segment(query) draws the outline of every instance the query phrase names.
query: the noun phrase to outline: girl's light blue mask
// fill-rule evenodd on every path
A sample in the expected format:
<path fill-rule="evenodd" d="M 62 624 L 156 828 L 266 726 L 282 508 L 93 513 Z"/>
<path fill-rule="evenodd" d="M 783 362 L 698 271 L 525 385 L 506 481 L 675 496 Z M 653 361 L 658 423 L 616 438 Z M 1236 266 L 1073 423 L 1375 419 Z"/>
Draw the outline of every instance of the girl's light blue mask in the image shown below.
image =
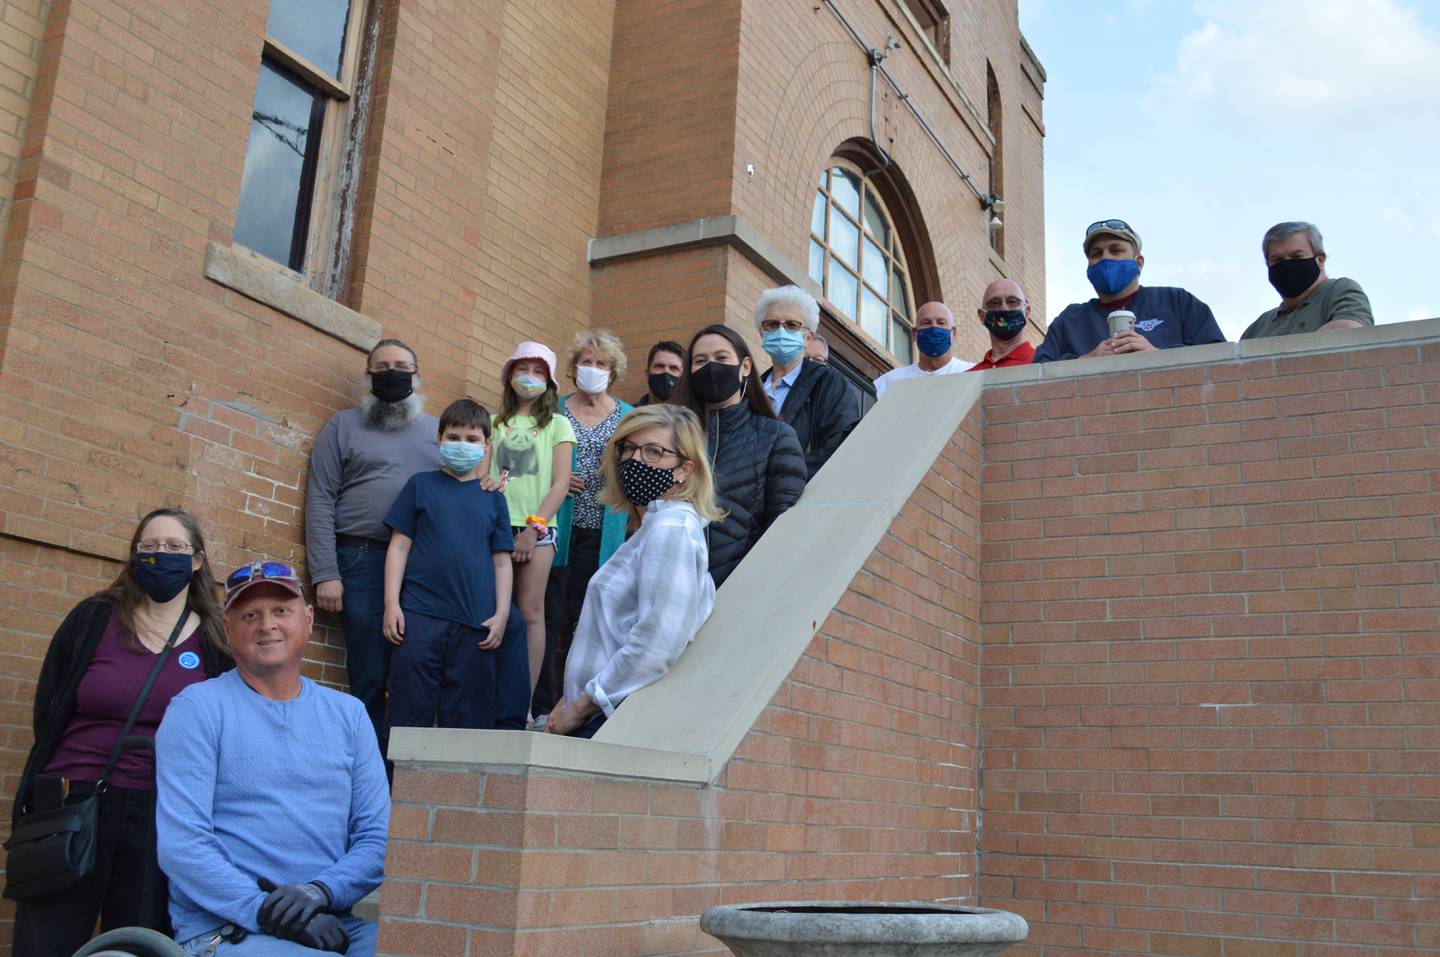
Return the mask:
<path fill-rule="evenodd" d="M 1098 294 L 1104 296 L 1112 296 L 1121 292 L 1131 284 L 1140 274 L 1140 267 L 1136 259 L 1101 259 L 1087 268 L 1087 277 Z"/>
<path fill-rule="evenodd" d="M 473 470 L 483 461 L 485 454 L 484 444 L 455 441 L 447 441 L 440 444 L 439 451 L 443 463 L 448 470 L 457 475 L 463 475 Z"/>
<path fill-rule="evenodd" d="M 789 365 L 802 355 L 804 347 L 804 336 L 802 332 L 788 330 L 782 327 L 764 334 L 762 338 L 762 348 L 778 365 Z"/>

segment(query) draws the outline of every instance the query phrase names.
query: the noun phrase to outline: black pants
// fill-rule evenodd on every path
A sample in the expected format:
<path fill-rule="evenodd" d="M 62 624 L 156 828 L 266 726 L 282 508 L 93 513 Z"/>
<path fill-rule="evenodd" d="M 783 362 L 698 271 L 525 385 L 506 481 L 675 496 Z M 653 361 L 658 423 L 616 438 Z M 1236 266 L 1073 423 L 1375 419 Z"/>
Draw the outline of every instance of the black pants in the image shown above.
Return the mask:
<path fill-rule="evenodd" d="M 546 647 L 532 708 L 536 714 L 548 713 L 563 696 L 565 662 L 590 580 L 598 569 L 602 530 L 572 526 L 567 565 L 552 567 L 545 598 L 546 632 Z"/>
<path fill-rule="evenodd" d="M 69 957 L 91 937 L 98 919 L 101 931 L 130 926 L 144 926 L 170 935 L 167 888 L 156 858 L 155 791 L 111 787 L 101 796 L 94 872 L 70 888 L 51 897 L 19 903 L 15 917 L 13 957 Z M 81 800 L 93 790 L 93 785 L 74 783 L 68 803 Z"/>

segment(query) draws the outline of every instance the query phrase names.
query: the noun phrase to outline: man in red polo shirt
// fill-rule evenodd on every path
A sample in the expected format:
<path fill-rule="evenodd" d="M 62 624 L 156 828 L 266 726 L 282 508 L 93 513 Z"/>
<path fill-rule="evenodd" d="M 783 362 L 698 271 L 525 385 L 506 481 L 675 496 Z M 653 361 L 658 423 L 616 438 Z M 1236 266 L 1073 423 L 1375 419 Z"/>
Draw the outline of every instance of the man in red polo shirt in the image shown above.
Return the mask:
<path fill-rule="evenodd" d="M 1007 366 L 1029 364 L 1035 355 L 1035 348 L 1022 337 L 1030 315 L 1030 307 L 1020 286 L 1011 279 L 997 279 L 985 288 L 981 308 L 977 310 L 978 317 L 987 330 L 991 340 L 991 348 L 969 372 Z"/>

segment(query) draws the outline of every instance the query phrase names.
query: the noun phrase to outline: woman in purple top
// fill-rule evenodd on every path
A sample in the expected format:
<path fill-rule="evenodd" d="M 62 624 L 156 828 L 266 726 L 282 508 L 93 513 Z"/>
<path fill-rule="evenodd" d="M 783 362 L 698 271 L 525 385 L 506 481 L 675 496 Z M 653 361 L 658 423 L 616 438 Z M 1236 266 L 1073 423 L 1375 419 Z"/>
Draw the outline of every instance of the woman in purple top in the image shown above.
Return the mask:
<path fill-rule="evenodd" d="M 52 639 L 37 683 L 34 708 L 34 740 L 15 800 L 11 825 L 27 812 L 81 800 L 92 793 L 136 699 L 178 621 L 185 619 L 174 648 L 150 692 L 131 733 L 152 737 L 171 698 L 186 686 L 221 673 L 230 663 L 225 654 L 221 614 L 201 532 L 194 518 L 178 508 L 151 511 L 137 526 L 130 543 L 129 561 L 106 591 L 84 600 L 71 611 Z M 98 919 L 102 930 L 138 925 L 169 932 L 165 881 L 156 864 L 153 752 L 142 748 L 123 751 L 101 800 L 94 872 L 55 896 L 21 903 L 16 911 L 14 957 L 68 957 L 89 939 Z"/>

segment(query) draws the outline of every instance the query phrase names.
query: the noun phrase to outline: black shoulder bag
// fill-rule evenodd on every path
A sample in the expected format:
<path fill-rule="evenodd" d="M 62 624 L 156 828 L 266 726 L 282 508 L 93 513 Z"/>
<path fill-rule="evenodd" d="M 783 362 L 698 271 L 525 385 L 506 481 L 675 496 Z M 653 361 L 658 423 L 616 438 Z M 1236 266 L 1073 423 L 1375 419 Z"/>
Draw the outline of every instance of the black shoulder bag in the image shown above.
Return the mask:
<path fill-rule="evenodd" d="M 7 851 L 5 897 L 17 901 L 40 899 L 62 892 L 93 872 L 95 862 L 100 798 L 125 746 L 134 743 L 154 744 L 149 738 L 129 739 L 130 733 L 161 669 L 168 659 L 191 612 L 186 607 L 154 665 L 111 752 L 106 766 L 91 795 L 75 803 L 24 815 L 4 845 Z"/>

